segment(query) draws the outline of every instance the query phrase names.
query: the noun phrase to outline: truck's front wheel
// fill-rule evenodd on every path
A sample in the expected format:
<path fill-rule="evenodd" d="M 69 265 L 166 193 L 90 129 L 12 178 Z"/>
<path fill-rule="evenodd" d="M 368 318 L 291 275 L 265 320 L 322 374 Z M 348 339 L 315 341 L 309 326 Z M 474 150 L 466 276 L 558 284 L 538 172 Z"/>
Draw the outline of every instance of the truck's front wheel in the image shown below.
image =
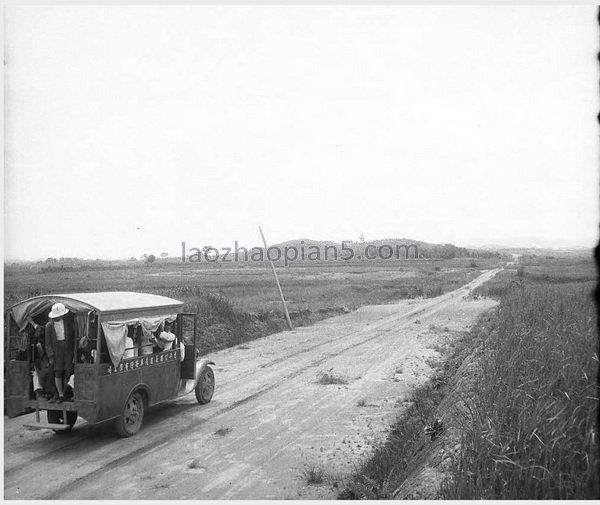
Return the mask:
<path fill-rule="evenodd" d="M 214 373 L 210 366 L 206 366 L 195 388 L 195 393 L 197 401 L 201 404 L 206 404 L 210 402 L 214 393 L 215 386 L 215 382 Z"/>

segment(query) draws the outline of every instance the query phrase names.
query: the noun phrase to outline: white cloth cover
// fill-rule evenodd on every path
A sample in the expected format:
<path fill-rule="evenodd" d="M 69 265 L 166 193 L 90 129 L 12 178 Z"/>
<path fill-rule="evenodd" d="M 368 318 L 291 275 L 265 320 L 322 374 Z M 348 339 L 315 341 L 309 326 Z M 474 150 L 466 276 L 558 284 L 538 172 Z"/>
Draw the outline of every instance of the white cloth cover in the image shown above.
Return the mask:
<path fill-rule="evenodd" d="M 127 336 L 127 327 L 131 325 L 141 324 L 143 334 L 142 343 L 142 355 L 152 353 L 152 347 L 146 347 L 147 342 L 154 332 L 165 322 L 172 322 L 176 320 L 177 314 L 170 315 L 132 319 L 124 321 L 104 322 L 101 323 L 104 333 L 110 357 L 112 362 L 115 367 L 119 364 L 124 354 L 126 346 L 125 340 Z"/>
<path fill-rule="evenodd" d="M 111 322 L 107 323 L 103 322 L 102 327 L 106 341 L 109 354 L 112 361 L 115 367 L 118 365 L 122 358 L 125 350 L 125 339 L 128 332 L 127 323 L 123 322 Z"/>

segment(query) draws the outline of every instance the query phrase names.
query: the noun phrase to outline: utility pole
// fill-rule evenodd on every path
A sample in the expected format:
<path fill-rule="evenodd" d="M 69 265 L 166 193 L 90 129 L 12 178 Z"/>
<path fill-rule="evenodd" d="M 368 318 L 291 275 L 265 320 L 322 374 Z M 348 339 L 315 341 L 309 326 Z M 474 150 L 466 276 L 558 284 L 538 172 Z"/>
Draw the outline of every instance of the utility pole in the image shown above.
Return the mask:
<path fill-rule="evenodd" d="M 284 313 L 289 329 L 293 330 L 292 324 L 284 297 L 278 278 L 273 261 L 268 257 L 268 248 L 266 240 L 263 232 L 261 227 L 259 225 L 259 232 L 260 232 L 265 249 L 265 254 L 267 254 L 267 258 L 269 261 L 276 283 L 280 296 L 283 308 Z"/>

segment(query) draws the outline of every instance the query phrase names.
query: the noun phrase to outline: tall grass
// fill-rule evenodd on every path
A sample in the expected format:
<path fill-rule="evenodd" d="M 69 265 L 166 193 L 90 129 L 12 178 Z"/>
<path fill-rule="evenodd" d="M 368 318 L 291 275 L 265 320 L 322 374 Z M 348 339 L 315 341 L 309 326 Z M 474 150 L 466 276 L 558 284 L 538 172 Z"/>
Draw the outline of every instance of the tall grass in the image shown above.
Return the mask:
<path fill-rule="evenodd" d="M 600 493 L 599 480 L 600 470 L 597 420 L 598 416 L 598 351 L 595 310 L 591 297 L 593 282 L 515 285 L 505 291 L 494 318 L 495 323 L 490 336 L 483 345 L 483 356 L 478 388 L 470 404 L 470 413 L 460 455 L 455 464 L 452 477 L 444 487 L 444 499 L 546 499 L 597 498 Z"/>

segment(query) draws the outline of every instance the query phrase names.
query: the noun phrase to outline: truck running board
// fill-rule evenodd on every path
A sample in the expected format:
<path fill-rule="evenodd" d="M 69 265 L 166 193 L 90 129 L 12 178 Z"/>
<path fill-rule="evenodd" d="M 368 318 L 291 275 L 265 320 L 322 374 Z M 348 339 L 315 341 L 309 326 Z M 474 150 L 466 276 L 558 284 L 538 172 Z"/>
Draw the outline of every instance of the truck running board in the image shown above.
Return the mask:
<path fill-rule="evenodd" d="M 68 424 L 46 423 L 38 422 L 40 423 L 27 423 L 22 426 L 32 429 L 42 429 L 63 430 L 68 430 L 71 428 Z"/>

